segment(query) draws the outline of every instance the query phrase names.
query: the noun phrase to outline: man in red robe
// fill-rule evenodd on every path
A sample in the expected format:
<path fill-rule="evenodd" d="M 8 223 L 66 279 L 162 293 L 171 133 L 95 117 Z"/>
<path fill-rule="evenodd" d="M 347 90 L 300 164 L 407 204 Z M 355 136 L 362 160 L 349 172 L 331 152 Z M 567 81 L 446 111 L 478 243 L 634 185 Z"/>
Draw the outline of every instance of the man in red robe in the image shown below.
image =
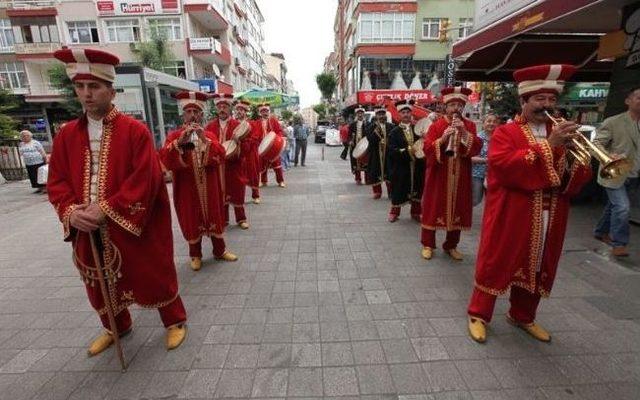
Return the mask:
<path fill-rule="evenodd" d="M 365 110 L 362 106 L 358 105 L 355 110 L 355 119 L 349 126 L 349 140 L 350 152 L 349 150 L 351 170 L 354 175 L 355 181 L 357 185 L 361 185 L 363 180 L 362 176 L 366 171 L 367 166 L 366 162 L 358 160 L 353 157 L 353 152 L 359 141 L 366 137 L 367 129 L 367 124 L 365 120 Z"/>
<path fill-rule="evenodd" d="M 251 131 L 249 137 L 247 137 L 248 148 L 248 152 L 245 156 L 245 175 L 247 179 L 247 184 L 251 189 L 252 200 L 254 204 L 260 204 L 261 202 L 259 190 L 260 178 L 260 161 L 258 153 L 258 147 L 260 143 L 259 132 L 254 121 L 250 120 L 248 117 L 251 107 L 250 103 L 240 100 L 235 104 L 235 117 L 239 122 L 246 121 L 251 125 Z"/>
<path fill-rule="evenodd" d="M 445 111 L 445 116 L 434 121 L 429 127 L 424 143 L 424 150 L 426 162 L 426 174 L 424 194 L 422 198 L 422 225 L 421 242 L 423 246 L 422 255 L 427 260 L 431 259 L 436 245 L 436 230 L 446 230 L 446 240 L 443 244 L 444 251 L 453 259 L 459 261 L 463 259 L 463 255 L 457 249 L 461 231 L 470 229 L 472 222 L 471 158 L 481 152 L 482 140 L 476 136 L 476 128 L 474 123 L 461 117 L 461 113 L 472 90 L 459 87 L 448 87 L 441 90 Z"/>
<path fill-rule="evenodd" d="M 579 192 L 582 186 L 591 179 L 591 167 L 574 160 L 566 151 L 567 142 L 575 135 L 577 126 L 569 121 L 552 126 L 544 111 L 552 113 L 566 80 L 574 73 L 575 67 L 568 65 L 542 65 L 516 70 L 514 77 L 518 84 L 522 113 L 515 121 L 499 127 L 493 132 L 488 153 L 487 190 L 479 251 L 476 266 L 475 285 L 468 309 L 470 337 L 479 342 L 486 341 L 486 325 L 490 322 L 497 296 L 510 290 L 510 309 L 507 314 L 508 321 L 524 330 L 538 340 L 549 342 L 551 335 L 534 321 L 540 298 L 549 296 L 556 273 L 561 252 L 568 218 L 570 198 Z"/>
<path fill-rule="evenodd" d="M 93 49 L 65 49 L 54 52 L 54 57 L 66 64 L 67 72 L 73 83 L 76 94 L 86 112 L 79 118 L 67 123 L 56 136 L 50 162 L 48 182 L 48 196 L 63 225 L 64 240 L 72 243 L 74 261 L 84 283 L 90 303 L 99 315 L 105 331 L 91 343 L 88 351 L 89 357 L 102 352 L 114 342 L 114 329 L 122 336 L 131 330 L 132 322 L 127 306 L 135 303 L 143 307 L 158 309 L 163 323 L 167 330 L 166 349 L 172 349 L 182 344 L 186 334 L 186 312 L 178 292 L 178 283 L 173 257 L 173 243 L 169 200 L 151 134 L 145 125 L 118 111 L 112 103 L 116 93 L 113 85 L 118 58 L 106 52 Z M 91 243 L 92 239 L 97 247 L 110 300 L 108 306 L 102 294 Z M 116 326 L 112 327 L 107 316 L 107 307 L 111 309 Z"/>
<path fill-rule="evenodd" d="M 258 110 L 261 118 L 255 123 L 258 131 L 257 137 L 261 142 L 268 133 L 273 132 L 280 137 L 285 136 L 282 130 L 282 128 L 277 118 L 271 115 L 270 106 L 268 103 L 263 103 L 258 106 Z M 270 161 L 261 160 L 261 172 L 262 170 L 260 186 L 266 186 L 268 182 L 268 178 L 267 174 L 269 169 L 273 169 L 276 176 L 276 180 L 279 186 L 283 188 L 286 187 L 280 157 L 278 157 L 274 160 L 269 162 Z"/>
<path fill-rule="evenodd" d="M 224 186 L 224 149 L 213 132 L 202 128 L 203 115 L 208 94 L 185 91 L 174 95 L 178 100 L 178 105 L 183 111 L 183 126 L 177 130 L 169 133 L 163 147 L 159 152 L 160 158 L 165 168 L 172 172 L 174 205 L 182 232 L 189 245 L 190 266 L 195 271 L 201 270 L 202 261 L 202 237 L 210 237 L 213 248 L 213 254 L 216 259 L 227 261 L 237 261 L 237 256 L 226 250 L 226 245 L 223 237 L 225 224 L 223 212 Z"/>
<path fill-rule="evenodd" d="M 245 189 L 248 182 L 246 175 L 246 157 L 250 154 L 251 144 L 246 135 L 241 141 L 236 136 L 239 130 L 249 130 L 250 135 L 251 127 L 248 121 L 243 122 L 241 127 L 239 122 L 231 117 L 231 111 L 233 95 L 214 94 L 213 98 L 217 113 L 217 118 L 213 119 L 204 129 L 213 133 L 221 144 L 227 143 L 234 146 L 237 150 L 232 153 L 227 152 L 224 168 L 224 186 L 225 198 L 224 202 L 225 224 L 229 223 L 229 205 L 233 206 L 236 222 L 241 229 L 245 230 L 249 228 L 244 207 Z"/>

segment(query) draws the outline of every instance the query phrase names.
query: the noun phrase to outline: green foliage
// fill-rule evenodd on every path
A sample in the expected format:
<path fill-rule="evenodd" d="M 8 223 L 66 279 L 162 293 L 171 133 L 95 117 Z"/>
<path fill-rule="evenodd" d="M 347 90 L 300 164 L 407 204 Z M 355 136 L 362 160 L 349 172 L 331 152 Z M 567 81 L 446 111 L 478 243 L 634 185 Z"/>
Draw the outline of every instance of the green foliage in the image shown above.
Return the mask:
<path fill-rule="evenodd" d="M 327 109 L 326 105 L 322 103 L 320 104 L 315 105 L 311 108 L 318 114 L 318 118 L 321 119 L 326 119 Z"/>
<path fill-rule="evenodd" d="M 260 119 L 260 115 L 258 110 L 258 106 L 253 104 L 252 103 L 250 112 L 248 114 L 249 119 L 253 120 L 257 120 Z"/>
<path fill-rule="evenodd" d="M 16 128 L 18 124 L 13 118 L 5 113 L 16 108 L 18 104 L 16 97 L 6 90 L 0 88 L 0 138 L 15 138 L 18 136 L 18 132 Z"/>
<path fill-rule="evenodd" d="M 481 89 L 483 98 L 489 105 L 494 113 L 500 116 L 511 116 L 520 110 L 520 103 L 516 85 L 508 82 L 497 82 L 493 83 L 483 84 Z"/>
<path fill-rule="evenodd" d="M 282 110 L 281 114 L 282 120 L 287 121 L 291 121 L 292 117 L 294 116 L 292 111 L 286 110 Z"/>
<path fill-rule="evenodd" d="M 173 65 L 175 58 L 166 39 L 155 31 L 153 31 L 149 34 L 150 38 L 149 41 L 137 43 L 132 51 L 136 56 L 142 66 L 159 71 L 164 71 L 164 68 Z"/>
<path fill-rule="evenodd" d="M 316 75 L 316 82 L 319 89 L 321 93 L 323 98 L 328 101 L 332 98 L 334 92 L 337 85 L 337 80 L 333 74 L 325 73 L 320 74 Z"/>
<path fill-rule="evenodd" d="M 53 87 L 61 92 L 64 100 L 60 105 L 64 109 L 72 115 L 81 115 L 83 111 L 81 103 L 77 99 L 72 81 L 67 75 L 65 65 L 59 64 L 48 70 L 49 79 Z"/>

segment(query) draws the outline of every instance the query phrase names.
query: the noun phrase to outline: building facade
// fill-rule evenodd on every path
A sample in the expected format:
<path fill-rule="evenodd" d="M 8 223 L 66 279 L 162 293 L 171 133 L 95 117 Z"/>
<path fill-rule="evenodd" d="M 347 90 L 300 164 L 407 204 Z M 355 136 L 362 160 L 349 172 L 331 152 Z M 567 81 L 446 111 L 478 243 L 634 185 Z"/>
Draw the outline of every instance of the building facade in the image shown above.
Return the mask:
<path fill-rule="evenodd" d="M 149 0 L 142 3 L 130 0 L 0 0 L 0 86 L 23 98 L 25 105 L 18 116 L 23 126 L 34 128 L 34 121 L 54 119 L 58 109 L 57 105 L 62 99 L 59 92 L 52 86 L 48 72 L 58 62 L 51 57 L 54 51 L 64 46 L 72 48 L 97 47 L 116 54 L 124 66 L 139 63 L 140 44 L 156 37 L 162 37 L 168 45 L 173 59 L 161 72 L 192 81 L 197 81 L 203 90 L 231 93 L 264 84 L 263 35 L 262 25 L 264 20 L 255 0 Z M 44 129 L 51 130 L 48 121 Z"/>
<path fill-rule="evenodd" d="M 333 31 L 336 35 L 334 55 L 327 58 L 324 69 L 329 69 L 332 64 L 337 65 L 338 87 L 338 100 L 343 108 L 351 107 L 358 103 L 374 103 L 380 100 L 380 95 L 376 91 L 394 90 L 391 96 L 427 96 L 426 91 L 434 81 L 442 79 L 445 67 L 445 59 L 450 50 L 452 42 L 470 33 L 474 11 L 474 0 L 403 0 L 391 1 L 369 0 L 339 0 Z"/>
<path fill-rule="evenodd" d="M 264 56 L 266 67 L 265 73 L 266 72 L 268 83 L 266 86 L 267 89 L 286 94 L 288 93 L 288 84 L 287 73 L 288 71 L 284 55 L 281 53 L 271 53 Z"/>

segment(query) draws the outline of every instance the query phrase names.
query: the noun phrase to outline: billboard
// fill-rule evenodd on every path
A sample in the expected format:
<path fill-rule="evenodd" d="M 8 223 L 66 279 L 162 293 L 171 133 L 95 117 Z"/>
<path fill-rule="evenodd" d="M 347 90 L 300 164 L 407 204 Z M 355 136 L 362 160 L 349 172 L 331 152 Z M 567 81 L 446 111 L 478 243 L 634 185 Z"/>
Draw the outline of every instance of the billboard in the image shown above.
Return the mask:
<path fill-rule="evenodd" d="M 171 14 L 180 14 L 180 0 L 97 0 L 96 5 L 99 16 L 123 16 L 146 15 Z"/>

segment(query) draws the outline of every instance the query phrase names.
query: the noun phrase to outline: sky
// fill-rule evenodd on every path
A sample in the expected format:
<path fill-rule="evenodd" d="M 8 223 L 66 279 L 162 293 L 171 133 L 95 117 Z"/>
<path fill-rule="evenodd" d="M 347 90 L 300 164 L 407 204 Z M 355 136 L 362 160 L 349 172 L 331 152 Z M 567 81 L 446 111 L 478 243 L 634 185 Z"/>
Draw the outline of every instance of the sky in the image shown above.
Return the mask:
<path fill-rule="evenodd" d="M 337 6 L 337 0 L 256 0 L 265 20 L 263 28 L 265 36 L 264 47 L 267 53 L 283 53 L 288 70 L 287 75 L 293 82 L 300 95 L 300 107 L 303 108 L 320 102 L 320 94 L 315 81 L 315 76 L 322 72 L 325 58 L 333 51 L 334 41 L 333 25 Z"/>

